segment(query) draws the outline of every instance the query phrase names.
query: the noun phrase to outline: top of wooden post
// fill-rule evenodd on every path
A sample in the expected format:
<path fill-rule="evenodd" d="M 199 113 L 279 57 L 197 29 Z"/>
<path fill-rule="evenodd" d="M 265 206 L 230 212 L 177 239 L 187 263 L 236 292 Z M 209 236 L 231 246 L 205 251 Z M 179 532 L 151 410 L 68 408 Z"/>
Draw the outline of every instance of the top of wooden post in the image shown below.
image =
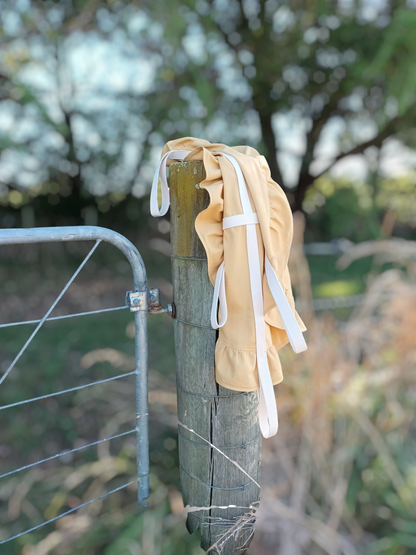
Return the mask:
<path fill-rule="evenodd" d="M 195 231 L 195 218 L 202 211 L 206 209 L 209 204 L 209 195 L 205 190 L 199 188 L 199 183 L 203 181 L 206 175 L 202 161 L 191 161 L 187 162 L 180 162 L 174 163 L 169 166 L 169 179 L 171 188 L 174 188 L 175 194 L 171 196 L 171 213 L 175 213 L 177 218 L 181 218 L 181 226 L 173 226 L 171 239 L 172 247 L 172 251 L 176 256 L 186 258 L 206 258 L 205 250 Z"/>

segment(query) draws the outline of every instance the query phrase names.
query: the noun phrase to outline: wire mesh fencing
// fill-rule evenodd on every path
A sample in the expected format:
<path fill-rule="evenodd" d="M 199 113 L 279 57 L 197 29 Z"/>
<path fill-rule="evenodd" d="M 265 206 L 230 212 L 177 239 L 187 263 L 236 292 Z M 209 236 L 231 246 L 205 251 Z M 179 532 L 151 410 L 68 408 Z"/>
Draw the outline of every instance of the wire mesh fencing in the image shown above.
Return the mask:
<path fill-rule="evenodd" d="M 0 480 L 14 478 L 24 471 L 60 458 L 66 458 L 70 455 L 121 438 L 136 434 L 136 444 L 137 477 L 98 496 L 79 503 L 69 509 L 19 532 L 5 537 L 0 536 L 0 545 L 5 544 L 96 502 L 137 483 L 139 505 L 149 497 L 148 407 L 147 402 L 147 316 L 150 308 L 153 313 L 166 311 L 160 305 L 157 290 L 148 291 L 144 264 L 138 251 L 128 240 L 119 234 L 103 228 L 85 226 L 84 227 L 44 228 L 0 231 L 0 245 L 14 245 L 70 241 L 96 241 L 92 248 L 41 319 L 2 323 L 0 328 L 14 328 L 18 326 L 36 326 L 9 364 L 0 379 L 0 385 L 4 390 L 18 363 L 46 322 L 51 322 L 130 309 L 134 313 L 135 323 L 135 369 L 103 379 L 93 381 L 72 387 L 2 405 L 0 411 L 47 400 L 69 393 L 81 391 L 105 383 L 118 381 L 129 376 L 135 376 L 135 407 L 136 425 L 131 429 L 69 449 L 4 472 L 0 474 Z M 133 274 L 134 290 L 127 292 L 126 305 L 59 316 L 51 316 L 53 311 L 103 240 L 115 246 L 128 258 Z M 16 481 L 11 485 L 17 489 L 22 488 L 22 482 Z"/>

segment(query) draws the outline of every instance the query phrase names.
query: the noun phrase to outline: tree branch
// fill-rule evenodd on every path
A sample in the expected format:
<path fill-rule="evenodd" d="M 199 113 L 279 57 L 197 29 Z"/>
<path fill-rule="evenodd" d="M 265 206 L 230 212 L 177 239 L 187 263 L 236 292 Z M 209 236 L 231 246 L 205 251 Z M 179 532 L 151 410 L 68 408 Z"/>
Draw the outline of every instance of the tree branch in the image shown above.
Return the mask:
<path fill-rule="evenodd" d="M 267 151 L 266 154 L 273 180 L 277 182 L 286 193 L 286 191 L 277 157 L 276 140 L 272 124 L 272 120 L 273 114 L 259 114 L 262 132 L 262 138 Z"/>
<path fill-rule="evenodd" d="M 381 133 L 372 139 L 365 142 L 357 146 L 346 152 L 340 153 L 326 169 L 312 179 L 316 179 L 328 171 L 340 160 L 348 156 L 357 154 L 361 154 L 368 148 L 372 146 L 381 147 L 383 142 L 398 131 L 397 127 L 399 127 L 401 123 L 405 123 L 409 121 L 409 113 L 407 112 L 402 116 L 392 119 Z"/>
<path fill-rule="evenodd" d="M 302 210 L 302 205 L 307 189 L 311 186 L 313 182 L 327 172 L 340 160 L 349 156 L 357 154 L 361 154 L 368 148 L 372 146 L 381 147 L 383 142 L 389 137 L 395 134 L 402 123 L 406 124 L 409 120 L 411 106 L 406 113 L 399 117 L 393 118 L 379 134 L 374 138 L 356 146 L 348 151 L 338 154 L 328 166 L 328 167 L 317 175 L 311 175 L 309 172 L 309 165 L 313 158 L 312 153 L 309 148 L 309 160 L 306 159 L 306 153 L 302 163 L 302 167 L 297 189 L 295 193 L 295 209 Z M 313 137 L 310 149 L 316 145 L 324 125 L 330 117 L 334 115 L 334 111 L 332 110 L 327 112 L 327 117 L 321 117 L 317 120 L 319 131 Z M 308 134 L 312 140 L 312 133 L 314 129 Z M 345 117 L 345 113 L 342 115 Z"/>

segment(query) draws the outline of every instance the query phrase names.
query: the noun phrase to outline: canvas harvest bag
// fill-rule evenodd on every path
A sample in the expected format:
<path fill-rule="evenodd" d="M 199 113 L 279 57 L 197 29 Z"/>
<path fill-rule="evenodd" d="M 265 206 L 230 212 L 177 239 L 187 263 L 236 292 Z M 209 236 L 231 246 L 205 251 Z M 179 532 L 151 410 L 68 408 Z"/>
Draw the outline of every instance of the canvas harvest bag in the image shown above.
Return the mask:
<path fill-rule="evenodd" d="M 202 160 L 207 177 L 199 185 L 209 193 L 210 201 L 208 208 L 199 214 L 195 222 L 196 231 L 207 253 L 209 278 L 215 289 L 211 314 L 211 326 L 219 331 L 215 354 L 215 379 L 221 386 L 238 391 L 260 390 L 259 419 L 262 436 L 269 437 L 275 435 L 278 428 L 278 418 L 273 386 L 283 380 L 278 350 L 289 342 L 297 354 L 307 349 L 302 333 L 306 329 L 295 309 L 288 268 L 288 259 L 293 235 L 293 220 L 289 204 L 283 191 L 271 178 L 269 167 L 264 157 L 251 147 L 231 147 L 193 138 L 184 138 L 166 143 L 154 178 L 151 193 L 150 207 L 152 216 L 164 216 L 170 204 L 166 172 L 167 163 L 180 160 Z M 161 190 L 161 207 L 158 202 L 159 179 Z M 220 317 L 218 322 L 218 304 Z"/>

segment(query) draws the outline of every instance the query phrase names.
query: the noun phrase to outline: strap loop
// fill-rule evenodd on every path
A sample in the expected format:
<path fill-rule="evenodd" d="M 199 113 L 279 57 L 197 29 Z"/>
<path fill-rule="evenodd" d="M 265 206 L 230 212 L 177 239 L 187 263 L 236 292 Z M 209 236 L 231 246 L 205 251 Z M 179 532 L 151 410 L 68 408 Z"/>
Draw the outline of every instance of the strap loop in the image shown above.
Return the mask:
<path fill-rule="evenodd" d="M 267 279 L 270 290 L 280 313 L 291 345 L 295 353 L 300 353 L 308 349 L 305 340 L 298 324 L 287 299 L 283 289 L 278 279 L 276 274 L 267 257 L 265 257 L 265 266 Z"/>
<path fill-rule="evenodd" d="M 211 310 L 211 325 L 213 329 L 218 329 L 226 323 L 228 315 L 226 298 L 225 289 L 225 281 L 224 260 L 219 267 L 217 272 L 214 289 L 213 300 Z M 218 302 L 221 310 L 221 321 L 218 323 L 217 313 L 218 309 Z"/>
<path fill-rule="evenodd" d="M 276 435 L 278 428 L 278 417 L 277 408 L 273 385 L 266 355 L 266 359 L 262 360 L 258 359 L 259 379 L 260 383 L 259 416 L 259 424 L 262 435 L 266 439 Z"/>
<path fill-rule="evenodd" d="M 166 170 L 167 160 L 170 159 L 182 160 L 192 151 L 184 150 L 174 150 L 166 153 L 161 159 L 154 175 L 151 191 L 150 202 L 150 211 L 152 216 L 159 217 L 166 214 L 170 205 L 170 200 L 169 189 L 166 176 Z M 161 184 L 161 190 L 162 202 L 159 210 L 158 197 L 158 187 L 159 177 Z"/>

